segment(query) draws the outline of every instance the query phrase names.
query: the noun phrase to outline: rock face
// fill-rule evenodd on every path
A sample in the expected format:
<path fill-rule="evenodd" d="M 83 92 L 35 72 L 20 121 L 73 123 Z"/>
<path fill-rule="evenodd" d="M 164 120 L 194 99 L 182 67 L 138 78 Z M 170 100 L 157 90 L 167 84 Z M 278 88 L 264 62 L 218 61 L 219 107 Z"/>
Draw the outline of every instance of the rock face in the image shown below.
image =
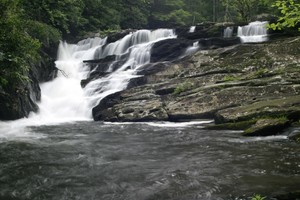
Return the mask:
<path fill-rule="evenodd" d="M 32 81 L 26 83 L 22 85 L 19 85 L 17 89 L 12 92 L 7 92 L 0 88 L 0 119 L 3 120 L 13 120 L 25 117 L 27 117 L 31 111 L 35 112 L 38 111 L 38 107 L 36 103 L 36 102 L 40 100 L 41 94 L 37 79 L 30 74 L 30 76 L 29 76 Z"/>
<path fill-rule="evenodd" d="M 252 127 L 253 135 L 270 135 L 279 133 L 272 128 L 282 129 L 295 122 L 300 120 L 300 37 L 277 39 L 267 43 L 257 44 L 240 44 L 236 42 L 226 45 L 209 45 L 195 54 L 178 60 L 173 60 L 172 56 L 168 57 L 163 54 L 157 54 L 158 50 L 169 42 L 162 42 L 155 47 L 152 56 L 153 63 L 143 67 L 139 73 L 143 75 L 143 85 L 128 89 L 115 96 L 108 97 L 110 104 L 102 104 L 101 109 L 94 108 L 94 120 L 117 121 L 134 121 L 165 120 L 176 121 L 206 118 L 213 118 L 217 124 L 221 124 L 251 121 L 245 129 Z M 186 44 L 178 42 L 178 49 Z M 162 63 L 154 63 L 159 61 L 167 61 Z M 287 119 L 282 121 L 280 118 Z"/>
<path fill-rule="evenodd" d="M 28 117 L 30 112 L 37 112 L 39 108 L 36 103 L 41 100 L 41 93 L 39 85 L 40 82 L 45 82 L 53 79 L 56 75 L 57 70 L 56 70 L 54 62 L 54 56 L 50 56 L 49 53 L 41 52 L 41 59 L 37 63 L 31 64 L 30 71 L 28 72 L 28 76 L 29 80 L 19 84 L 15 89 L 9 89 L 9 88 L 5 90 L 0 87 L 0 120 L 14 120 L 26 117 Z"/>

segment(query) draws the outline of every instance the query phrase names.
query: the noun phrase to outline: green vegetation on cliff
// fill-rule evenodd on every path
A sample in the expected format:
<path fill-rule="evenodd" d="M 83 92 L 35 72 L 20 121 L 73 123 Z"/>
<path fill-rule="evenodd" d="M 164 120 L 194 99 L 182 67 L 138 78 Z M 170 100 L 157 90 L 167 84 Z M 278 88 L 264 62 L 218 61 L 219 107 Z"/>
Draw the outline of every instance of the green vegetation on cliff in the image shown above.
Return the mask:
<path fill-rule="evenodd" d="M 16 89 L 19 84 L 24 81 L 28 81 L 27 73 L 29 69 L 29 63 L 35 61 L 38 57 L 38 50 L 40 46 L 39 41 L 33 38 L 28 34 L 28 28 L 23 24 L 27 22 L 23 20 L 21 9 L 18 0 L 1 0 L 0 33 L 0 87 L 7 91 L 8 90 Z"/>

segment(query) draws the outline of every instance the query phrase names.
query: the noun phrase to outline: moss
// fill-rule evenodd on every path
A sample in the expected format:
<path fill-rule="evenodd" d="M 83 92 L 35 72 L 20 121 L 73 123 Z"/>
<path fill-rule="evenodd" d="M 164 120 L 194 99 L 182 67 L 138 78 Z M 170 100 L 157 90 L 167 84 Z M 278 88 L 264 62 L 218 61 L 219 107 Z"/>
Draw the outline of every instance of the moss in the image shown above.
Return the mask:
<path fill-rule="evenodd" d="M 244 130 L 250 128 L 251 125 L 255 124 L 257 120 L 255 119 L 251 119 L 253 120 L 249 120 L 237 122 L 228 123 L 212 125 L 207 126 L 206 129 L 217 130 L 222 130 L 226 129 L 231 130 Z"/>
<path fill-rule="evenodd" d="M 239 81 L 241 79 L 239 77 L 231 76 L 227 75 L 229 76 L 225 76 L 223 80 L 225 82 L 235 81 Z"/>
<path fill-rule="evenodd" d="M 185 92 L 192 89 L 194 85 L 193 83 L 187 81 L 183 83 L 178 85 L 175 89 L 173 93 L 173 94 L 177 95 L 175 94 L 181 94 L 179 93 Z"/>
<path fill-rule="evenodd" d="M 244 130 L 244 131 L 243 135 L 248 136 L 262 136 L 275 135 L 280 132 L 288 126 L 289 122 L 288 118 L 284 116 L 276 118 L 266 118 L 258 119 L 255 124 L 254 124 L 250 127 Z"/>

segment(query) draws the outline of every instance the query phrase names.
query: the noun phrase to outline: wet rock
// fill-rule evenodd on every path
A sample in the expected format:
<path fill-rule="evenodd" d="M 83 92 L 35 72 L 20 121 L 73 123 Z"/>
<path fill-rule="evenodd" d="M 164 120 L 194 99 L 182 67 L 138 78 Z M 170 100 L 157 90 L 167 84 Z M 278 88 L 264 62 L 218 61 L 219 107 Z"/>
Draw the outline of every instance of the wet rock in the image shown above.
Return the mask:
<path fill-rule="evenodd" d="M 284 97 L 277 99 L 269 99 L 267 98 L 262 101 L 258 101 L 255 99 L 257 102 L 231 108 L 225 109 L 218 111 L 216 115 L 215 114 L 215 119 L 216 123 L 232 122 L 236 121 L 247 120 L 267 116 L 287 116 L 288 118 L 296 120 L 296 119 L 300 118 L 300 95 L 295 95 L 297 96 Z"/>
<path fill-rule="evenodd" d="M 167 112 L 163 108 L 162 102 L 159 96 L 155 94 L 153 90 L 145 90 L 147 91 L 127 92 L 117 93 L 109 96 L 103 99 L 99 105 L 93 109 L 93 116 L 95 120 L 114 121 L 155 121 L 168 120 Z"/>
<path fill-rule="evenodd" d="M 92 115 L 94 120 L 97 121 L 110 119 L 108 120 L 112 121 L 118 121 L 118 119 L 117 117 L 111 108 L 113 106 L 121 101 L 120 92 L 116 92 L 118 93 L 111 94 L 102 99 L 98 105 L 92 109 Z"/>
<path fill-rule="evenodd" d="M 280 194 L 276 196 L 275 197 L 276 200 L 299 200 L 300 198 L 300 190 L 296 190 L 294 191 L 290 191 L 284 194 Z"/>
<path fill-rule="evenodd" d="M 40 100 L 41 94 L 39 86 L 37 80 L 32 78 L 31 81 L 25 84 L 19 84 L 14 91 L 8 90 L 3 90 L 0 86 L 0 119 L 3 120 L 14 120 L 26 117 L 28 117 L 29 113 L 32 112 L 36 112 L 38 111 L 38 107 L 36 103 L 36 102 Z"/>
<path fill-rule="evenodd" d="M 109 34 L 107 38 L 107 43 L 109 43 L 116 42 L 116 41 L 121 39 L 130 33 L 135 31 L 137 30 L 131 29 L 125 29 L 127 30 L 123 30 L 119 32 Z"/>
<path fill-rule="evenodd" d="M 84 63 L 90 67 L 91 71 L 102 72 L 106 72 L 108 69 L 111 63 L 115 61 L 116 60 L 116 56 L 114 55 L 110 55 L 112 56 L 106 56 L 106 57 L 102 59 L 88 60 L 84 60 L 83 63 Z"/>
<path fill-rule="evenodd" d="M 247 136 L 267 136 L 276 135 L 280 133 L 286 128 L 288 127 L 289 120 L 285 118 L 277 118 L 273 119 L 260 119 L 253 125 L 249 128 L 244 131 L 244 135 Z"/>
<path fill-rule="evenodd" d="M 193 43 L 190 41 L 182 39 L 167 39 L 158 42 L 154 44 L 151 50 L 151 63 L 167 61 L 171 61 L 177 59 L 184 54 L 184 53 L 189 46 L 192 46 Z"/>
<path fill-rule="evenodd" d="M 217 38 L 199 39 L 200 43 L 206 50 L 201 50 L 190 56 L 178 59 L 177 55 L 182 55 L 183 50 L 192 43 L 183 39 L 170 39 L 159 43 L 153 47 L 151 63 L 140 68 L 136 74 L 144 76 L 139 80 L 134 80 L 132 86 L 115 97 L 114 103 L 103 107 L 98 120 L 140 121 L 163 120 L 175 121 L 208 118 L 214 118 L 217 125 L 228 125 L 235 129 L 251 128 L 253 130 L 250 135 L 267 135 L 276 133 L 292 123 L 300 120 L 300 93 L 299 48 L 300 42 L 299 38 L 277 40 L 262 44 L 237 44 L 236 38 L 229 40 Z M 282 117 L 287 120 L 279 121 L 275 120 Z"/>
<path fill-rule="evenodd" d="M 298 128 L 293 129 L 289 134 L 288 137 L 290 140 L 293 140 L 299 143 L 300 143 L 300 129 Z"/>
<path fill-rule="evenodd" d="M 241 43 L 240 39 L 236 37 L 230 38 L 225 38 L 219 37 L 221 38 L 214 38 L 202 39 L 198 40 L 200 47 L 202 50 L 205 49 L 212 49 L 217 48 L 226 47 L 234 45 L 239 44 Z"/>

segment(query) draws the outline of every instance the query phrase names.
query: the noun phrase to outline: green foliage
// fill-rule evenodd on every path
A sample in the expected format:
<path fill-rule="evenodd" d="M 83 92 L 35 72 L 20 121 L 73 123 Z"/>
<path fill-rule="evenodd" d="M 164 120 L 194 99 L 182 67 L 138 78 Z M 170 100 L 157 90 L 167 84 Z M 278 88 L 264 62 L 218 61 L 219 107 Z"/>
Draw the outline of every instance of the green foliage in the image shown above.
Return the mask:
<path fill-rule="evenodd" d="M 25 23 L 21 15 L 21 8 L 18 0 L 1 0 L 1 9 L 2 11 L 0 19 L 0 82 L 1 86 L 5 89 L 11 89 L 16 87 L 19 83 L 24 81 L 28 81 L 27 73 L 29 69 L 29 63 L 35 61 L 39 57 L 38 52 L 40 45 L 39 40 L 34 39 L 26 32 Z"/>
<path fill-rule="evenodd" d="M 37 21 L 54 27 L 61 31 L 65 35 L 71 33 L 76 34 L 79 29 L 87 22 L 82 16 L 84 5 L 83 0 L 59 0 L 55 1 L 51 0 L 22 0 L 22 4 L 24 8 L 25 13 L 29 19 Z"/>
<path fill-rule="evenodd" d="M 26 25 L 27 29 L 27 32 L 33 37 L 37 39 L 46 47 L 51 47 L 49 46 L 54 45 L 61 39 L 61 35 L 59 30 L 51 26 L 41 22 L 30 20 L 28 20 Z"/>
<path fill-rule="evenodd" d="M 188 24 L 188 20 L 190 19 L 191 15 L 189 11 L 187 11 L 187 7 L 185 1 L 181 0 L 166 0 L 164 1 L 154 1 L 152 5 L 151 3 L 150 14 L 151 12 L 150 21 L 150 25 L 155 26 L 169 26 L 180 25 L 184 25 Z"/>
<path fill-rule="evenodd" d="M 257 4 L 257 0 L 226 0 L 228 1 L 223 1 L 223 5 L 227 7 L 228 9 L 232 10 L 237 13 L 237 18 L 239 21 L 248 22 L 250 21 L 253 13 L 252 13 L 256 4 Z"/>
<path fill-rule="evenodd" d="M 185 92 L 193 88 L 194 84 L 193 86 L 193 83 L 187 81 L 183 83 L 178 85 L 175 89 L 173 93 L 173 94 L 177 95 L 175 94 L 181 94 L 179 93 Z"/>
<path fill-rule="evenodd" d="M 276 30 L 276 29 L 281 30 L 287 28 L 294 28 L 298 26 L 300 22 L 300 3 L 295 3 L 298 1 L 292 0 L 278 0 L 271 6 L 277 8 L 280 12 L 280 16 L 277 22 L 278 23 L 273 23 L 269 25 L 269 28 Z M 298 28 L 298 31 L 300 31 L 300 28 Z"/>
<path fill-rule="evenodd" d="M 265 200 L 266 198 L 267 197 L 263 197 L 259 194 L 254 194 L 254 196 L 250 199 L 253 200 Z"/>

